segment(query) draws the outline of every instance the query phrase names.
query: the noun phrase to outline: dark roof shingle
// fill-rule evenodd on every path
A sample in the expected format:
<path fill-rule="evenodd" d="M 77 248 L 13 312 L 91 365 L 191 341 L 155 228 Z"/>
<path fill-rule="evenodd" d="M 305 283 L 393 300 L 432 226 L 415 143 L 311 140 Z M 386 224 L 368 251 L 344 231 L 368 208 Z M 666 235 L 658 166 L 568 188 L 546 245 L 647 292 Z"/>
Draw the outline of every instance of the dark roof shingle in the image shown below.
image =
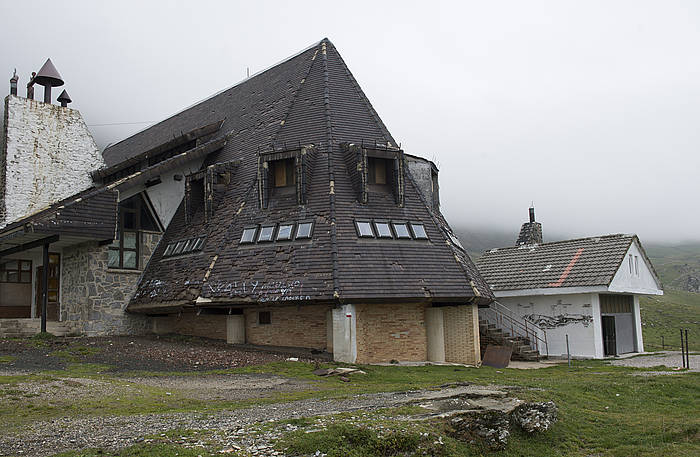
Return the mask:
<path fill-rule="evenodd" d="M 179 132 L 190 130 L 211 120 L 226 118 L 218 134 L 227 136 L 226 146 L 206 158 L 205 165 L 234 160 L 240 164 L 231 177 L 232 184 L 216 194 L 214 217 L 204 224 L 203 211 L 196 212 L 186 224 L 182 204 L 178 210 L 145 271 L 129 309 L 135 310 L 203 297 L 217 302 L 248 303 L 283 300 L 304 301 L 434 299 L 432 300 L 489 303 L 494 297 L 467 255 L 450 242 L 446 233 L 451 230 L 442 216 L 425 204 L 409 173 L 405 182 L 405 205 L 397 205 L 390 195 L 374 194 L 366 204 L 359 203 L 341 144 L 395 144 L 394 140 L 355 81 L 333 45 L 325 40 L 280 64 L 169 119 L 105 151 L 114 157 L 154 147 Z M 308 166 L 308 197 L 305 205 L 298 205 L 295 199 L 278 199 L 266 208 L 260 208 L 257 189 L 258 151 L 289 149 L 295 145 L 314 145 Z M 354 223 L 355 218 L 413 221 L 424 223 L 430 241 L 366 240 L 357 238 Z M 316 222 L 311 241 L 239 245 L 242 231 L 246 227 L 267 223 L 296 222 L 306 220 Z M 208 238 L 201 255 L 162 259 L 162 254 L 168 241 L 204 235 Z"/>
<path fill-rule="evenodd" d="M 615 234 L 611 235 L 495 249 L 485 252 L 477 261 L 478 269 L 493 291 L 530 289 L 609 285 L 612 280 L 632 242 L 637 239 L 635 235 Z"/>

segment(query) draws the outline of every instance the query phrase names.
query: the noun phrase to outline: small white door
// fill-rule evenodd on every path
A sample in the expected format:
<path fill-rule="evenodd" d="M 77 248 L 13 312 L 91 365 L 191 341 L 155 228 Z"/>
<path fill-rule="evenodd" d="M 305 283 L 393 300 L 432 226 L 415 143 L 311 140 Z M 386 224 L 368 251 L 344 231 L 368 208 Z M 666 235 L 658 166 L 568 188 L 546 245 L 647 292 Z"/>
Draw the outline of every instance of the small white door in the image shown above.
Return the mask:
<path fill-rule="evenodd" d="M 227 343 L 232 344 L 245 344 L 245 316 L 241 314 L 242 315 L 227 315 Z"/>

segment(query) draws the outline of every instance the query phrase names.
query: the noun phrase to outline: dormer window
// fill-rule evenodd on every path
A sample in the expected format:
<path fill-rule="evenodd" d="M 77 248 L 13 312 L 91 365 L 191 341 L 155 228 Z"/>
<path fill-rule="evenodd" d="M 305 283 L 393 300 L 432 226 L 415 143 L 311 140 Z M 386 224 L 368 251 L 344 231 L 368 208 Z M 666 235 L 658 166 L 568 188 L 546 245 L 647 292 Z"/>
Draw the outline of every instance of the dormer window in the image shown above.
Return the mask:
<path fill-rule="evenodd" d="M 392 165 L 388 159 L 377 158 L 373 157 L 368 157 L 367 161 L 368 163 L 368 183 L 371 185 L 379 185 L 383 186 L 388 185 L 391 181 L 390 171 Z"/>
<path fill-rule="evenodd" d="M 368 204 L 373 197 L 379 201 L 386 200 L 386 196 L 393 196 L 395 203 L 400 207 L 404 207 L 405 195 L 404 179 L 405 159 L 403 151 L 390 145 L 374 145 L 374 147 L 342 143 L 341 147 L 344 153 L 344 158 L 350 174 L 352 185 L 358 193 L 358 201 L 363 204 Z M 374 194 L 370 198 L 370 193 Z"/>
<path fill-rule="evenodd" d="M 307 183 L 309 179 L 309 155 L 315 153 L 314 146 L 301 146 L 295 149 L 273 150 L 258 153 L 258 180 L 259 202 L 261 208 L 268 208 L 270 204 L 274 205 L 287 205 L 295 203 L 299 205 L 305 204 L 306 200 Z M 297 197 L 292 200 L 293 195 Z"/>
<path fill-rule="evenodd" d="M 294 187 L 296 182 L 295 175 L 294 159 L 284 159 L 284 160 L 271 161 L 271 168 L 273 179 L 273 184 L 274 188 Z"/>

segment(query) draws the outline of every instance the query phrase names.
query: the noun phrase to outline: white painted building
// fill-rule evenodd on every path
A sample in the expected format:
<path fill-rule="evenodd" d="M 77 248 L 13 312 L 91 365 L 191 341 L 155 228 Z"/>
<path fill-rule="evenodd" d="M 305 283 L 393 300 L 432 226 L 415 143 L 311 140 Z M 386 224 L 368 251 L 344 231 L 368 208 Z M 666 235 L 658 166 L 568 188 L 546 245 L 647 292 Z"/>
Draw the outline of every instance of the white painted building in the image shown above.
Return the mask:
<path fill-rule="evenodd" d="M 534 211 L 527 227 L 523 226 L 518 246 L 488 250 L 477 262 L 478 268 L 501 304 L 514 319 L 531 325 L 542 339 L 546 339 L 548 356 L 567 356 L 566 340 L 568 336 L 570 354 L 575 357 L 588 358 L 600 358 L 627 353 L 644 351 L 639 301 L 640 295 L 663 295 L 661 284 L 636 235 L 611 235 L 547 243 L 527 238 L 529 234 L 541 234 L 541 226 L 534 222 Z"/>

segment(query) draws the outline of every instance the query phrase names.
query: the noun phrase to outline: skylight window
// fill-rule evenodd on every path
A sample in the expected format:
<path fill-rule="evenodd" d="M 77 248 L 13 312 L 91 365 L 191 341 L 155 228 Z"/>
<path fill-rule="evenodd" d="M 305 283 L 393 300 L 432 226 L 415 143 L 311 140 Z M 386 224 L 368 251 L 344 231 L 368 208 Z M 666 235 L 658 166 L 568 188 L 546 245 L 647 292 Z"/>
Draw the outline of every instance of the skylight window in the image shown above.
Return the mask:
<path fill-rule="evenodd" d="M 398 239 L 410 239 L 411 237 L 406 223 L 392 223 L 394 230 Z"/>
<path fill-rule="evenodd" d="M 370 222 L 362 221 L 356 221 L 356 226 L 359 238 L 360 237 L 374 238 L 374 233 Z"/>
<path fill-rule="evenodd" d="M 255 236 L 257 231 L 257 227 L 253 228 L 246 228 L 243 232 L 240 241 L 241 244 L 246 243 L 253 243 L 255 239 Z"/>
<path fill-rule="evenodd" d="M 289 240 L 292 238 L 292 234 L 294 225 L 292 224 L 280 224 L 277 235 L 276 240 L 280 241 L 281 240 Z"/>
<path fill-rule="evenodd" d="M 196 239 L 191 239 L 186 241 L 182 251 L 182 253 L 186 253 L 191 252 L 193 248 L 196 241 Z"/>
<path fill-rule="evenodd" d="M 269 225 L 271 226 L 263 226 L 260 231 L 258 238 L 258 242 L 267 242 L 272 241 L 274 229 L 274 225 Z"/>
<path fill-rule="evenodd" d="M 415 239 L 428 239 L 428 237 L 425 228 L 423 224 L 411 223 L 410 225 Z"/>
<path fill-rule="evenodd" d="M 378 238 L 393 238 L 393 236 L 390 228 L 388 223 L 384 222 L 375 222 L 374 224 Z"/>
<path fill-rule="evenodd" d="M 296 236 L 296 239 L 307 239 L 311 238 L 313 223 L 311 222 L 303 222 L 298 224 Z"/>
<path fill-rule="evenodd" d="M 205 237 L 197 237 L 185 240 L 174 241 L 168 244 L 163 254 L 163 257 L 169 257 L 176 256 L 182 254 L 186 254 L 194 252 L 201 250 L 204 243 Z"/>
<path fill-rule="evenodd" d="M 172 255 L 176 255 L 181 254 L 186 242 L 184 241 L 179 241 L 175 247 L 172 253 Z"/>

